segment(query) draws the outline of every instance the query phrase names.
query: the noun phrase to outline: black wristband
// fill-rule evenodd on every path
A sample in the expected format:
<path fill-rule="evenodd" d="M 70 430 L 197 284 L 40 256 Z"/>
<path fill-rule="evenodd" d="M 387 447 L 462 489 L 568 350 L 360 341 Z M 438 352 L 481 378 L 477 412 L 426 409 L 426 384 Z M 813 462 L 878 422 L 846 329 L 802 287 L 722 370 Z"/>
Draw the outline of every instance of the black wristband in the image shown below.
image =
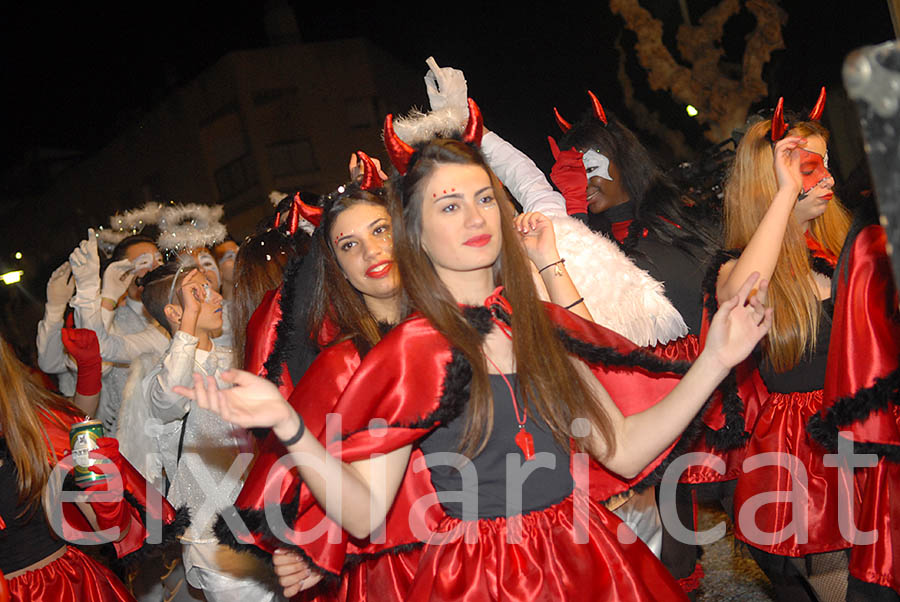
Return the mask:
<path fill-rule="evenodd" d="M 582 297 L 577 300 L 564 308 L 564 309 L 568 310 L 580 303 L 584 302 L 584 298 Z"/>
<path fill-rule="evenodd" d="M 299 414 L 296 414 L 299 422 L 299 426 L 297 431 L 290 439 L 286 440 L 282 440 L 279 438 L 285 447 L 292 445 L 296 443 L 301 439 L 305 432 L 306 428 L 304 422 L 302 418 Z"/>
<path fill-rule="evenodd" d="M 551 263 L 538 270 L 538 274 L 540 274 L 547 269 L 554 266 L 561 265 L 565 263 L 565 259 L 563 257 L 557 261 Z M 557 268 L 557 275 L 560 275 L 561 273 L 559 268 Z"/>

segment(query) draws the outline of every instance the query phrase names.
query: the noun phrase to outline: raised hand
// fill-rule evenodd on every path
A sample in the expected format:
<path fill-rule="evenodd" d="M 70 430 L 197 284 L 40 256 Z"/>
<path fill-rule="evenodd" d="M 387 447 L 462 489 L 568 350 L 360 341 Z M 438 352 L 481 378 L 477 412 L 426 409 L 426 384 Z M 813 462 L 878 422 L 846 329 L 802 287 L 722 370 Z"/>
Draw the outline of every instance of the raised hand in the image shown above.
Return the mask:
<path fill-rule="evenodd" d="M 750 294 L 759 278 L 759 272 L 754 272 L 748 277 L 735 296 L 722 303 L 711 321 L 703 353 L 710 354 L 720 362 L 723 367 L 730 370 L 748 356 L 771 327 L 773 310 L 764 306 L 768 284 L 765 280 L 760 283 L 758 293 L 750 298 Z"/>
<path fill-rule="evenodd" d="M 800 172 L 800 153 L 794 151 L 806 144 L 806 139 L 792 135 L 783 139 L 776 143 L 774 149 L 774 165 L 778 189 L 789 189 L 792 193 L 792 197 L 798 196 L 802 189 L 802 176 Z"/>
<path fill-rule="evenodd" d="M 273 555 L 273 568 L 280 584 L 284 590 L 284 596 L 289 599 L 298 593 L 314 586 L 322 579 L 323 575 L 312 571 L 304 560 L 296 553 L 284 548 L 277 548 Z"/>
<path fill-rule="evenodd" d="M 424 79 L 431 110 L 436 111 L 448 107 L 459 110 L 462 115 L 467 115 L 468 109 L 467 101 L 468 97 L 467 86 L 464 74 L 461 70 L 448 67 L 440 68 L 433 57 L 429 57 L 425 62 L 430 67 Z"/>
<path fill-rule="evenodd" d="M 529 212 L 518 215 L 514 220 L 514 225 L 520 236 L 521 240 L 530 260 L 539 268 L 558 260 L 559 256 L 556 245 L 554 228 L 549 218 L 538 212 Z"/>
<path fill-rule="evenodd" d="M 72 271 L 70 263 L 67 261 L 55 269 L 47 283 L 47 311 L 61 320 L 63 314 L 65 310 L 66 305 L 71 298 L 75 291 L 75 282 L 71 279 Z"/>
<path fill-rule="evenodd" d="M 108 265 L 103 275 L 102 282 L 101 299 L 108 299 L 114 304 L 124 295 L 134 278 L 134 267 L 131 261 L 127 259 L 122 259 Z"/>
<path fill-rule="evenodd" d="M 555 162 L 550 174 L 551 180 L 566 200 L 566 210 L 569 215 L 584 213 L 588 213 L 587 190 L 588 180 L 581 153 L 574 148 L 562 152 L 553 138 L 548 135 L 548 140 Z"/>
<path fill-rule="evenodd" d="M 230 370 L 222 373 L 222 379 L 232 384 L 231 388 L 220 391 L 213 377 L 193 374 L 193 388 L 179 386 L 173 387 L 174 392 L 196 401 L 200 407 L 215 412 L 225 420 L 246 428 L 269 428 L 292 418 L 293 410 L 274 384 L 267 380 L 242 370 Z"/>
<path fill-rule="evenodd" d="M 363 176 L 363 165 L 358 156 L 355 152 L 350 155 L 348 167 L 351 181 L 358 182 Z M 370 157 L 376 168 L 379 176 L 384 181 L 390 180 L 389 179 L 388 175 L 383 171 L 380 160 L 374 157 Z"/>
<path fill-rule="evenodd" d="M 90 301 L 97 298 L 100 293 L 100 263 L 97 248 L 97 239 L 93 229 L 88 229 L 87 239 L 82 241 L 70 254 L 69 259 L 76 287 L 76 298 Z"/>

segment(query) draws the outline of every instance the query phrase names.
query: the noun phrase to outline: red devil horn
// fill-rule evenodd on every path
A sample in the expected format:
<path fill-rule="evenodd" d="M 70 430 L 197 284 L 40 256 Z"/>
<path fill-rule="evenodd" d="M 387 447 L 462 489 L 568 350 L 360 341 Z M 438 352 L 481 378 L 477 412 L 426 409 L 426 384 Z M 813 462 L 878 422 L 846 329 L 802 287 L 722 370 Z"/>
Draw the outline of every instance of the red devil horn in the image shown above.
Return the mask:
<path fill-rule="evenodd" d="M 378 169 L 372 160 L 367 154 L 360 150 L 357 154 L 362 164 L 362 179 L 359 186 L 364 190 L 370 191 L 380 189 L 383 185 L 383 181 L 378 172 Z"/>
<path fill-rule="evenodd" d="M 323 208 L 308 205 L 302 201 L 299 192 L 294 196 L 289 216 L 289 234 L 294 235 L 299 225 L 299 217 L 302 217 L 317 227 L 319 226 L 323 212 Z"/>
<path fill-rule="evenodd" d="M 787 131 L 788 127 L 784 119 L 783 110 L 784 99 L 781 96 L 777 104 L 773 115 L 771 127 L 771 138 L 773 142 L 777 142 L 784 136 Z"/>
<path fill-rule="evenodd" d="M 467 102 L 469 115 L 466 127 L 462 137 L 462 141 L 480 147 L 483 134 L 483 117 L 479 108 L 473 99 L 468 98 Z"/>
<path fill-rule="evenodd" d="M 821 119 L 824 109 L 826 98 L 826 90 L 824 86 L 820 89 L 820 92 L 818 99 L 813 108 L 810 112 L 808 117 L 810 121 L 818 121 Z"/>
<path fill-rule="evenodd" d="M 384 143 L 390 159 L 401 175 L 405 175 L 411 158 L 415 151 L 412 147 L 397 136 L 393 127 L 393 118 L 392 114 L 388 114 L 385 118 L 384 131 Z"/>
<path fill-rule="evenodd" d="M 606 126 L 608 123 L 606 115 L 601 103 L 592 91 L 588 90 L 588 93 L 591 99 L 593 112 L 596 118 L 600 120 Z"/>
<path fill-rule="evenodd" d="M 556 107 L 554 107 L 554 113 L 556 121 L 559 127 L 563 133 L 567 133 L 571 129 L 572 125 L 561 116 Z"/>

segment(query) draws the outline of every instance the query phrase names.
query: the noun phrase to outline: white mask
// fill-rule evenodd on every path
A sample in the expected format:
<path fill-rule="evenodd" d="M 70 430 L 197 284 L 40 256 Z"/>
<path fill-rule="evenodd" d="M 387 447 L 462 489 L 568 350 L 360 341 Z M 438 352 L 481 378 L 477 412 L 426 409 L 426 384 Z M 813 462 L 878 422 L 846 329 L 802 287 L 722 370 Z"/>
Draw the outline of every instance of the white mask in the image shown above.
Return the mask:
<path fill-rule="evenodd" d="M 613 182 L 613 179 L 610 175 L 609 170 L 610 162 L 609 158 L 595 150 L 588 150 L 583 155 L 582 160 L 584 165 L 588 180 L 596 175 Z"/>
<path fill-rule="evenodd" d="M 197 256 L 197 263 L 205 270 L 215 273 L 217 280 L 221 281 L 219 268 L 214 258 L 209 253 L 202 253 Z"/>

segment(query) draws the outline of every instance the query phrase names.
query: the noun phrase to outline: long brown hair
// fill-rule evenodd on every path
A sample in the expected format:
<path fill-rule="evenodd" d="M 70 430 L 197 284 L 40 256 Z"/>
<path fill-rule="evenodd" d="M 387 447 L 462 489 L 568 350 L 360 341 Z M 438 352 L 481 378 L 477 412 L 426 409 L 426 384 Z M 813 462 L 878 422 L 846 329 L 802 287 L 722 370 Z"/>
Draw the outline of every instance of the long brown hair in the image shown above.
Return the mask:
<path fill-rule="evenodd" d="M 270 228 L 246 238 L 239 248 L 235 261 L 233 276 L 234 293 L 230 305 L 230 315 L 233 338 L 234 366 L 243 367 L 247 324 L 268 291 L 276 289 L 282 284 L 283 275 L 286 265 L 295 254 L 295 245 L 293 239 L 274 228 Z M 301 231 L 296 235 L 299 240 L 305 239 L 306 234 Z"/>
<path fill-rule="evenodd" d="M 773 325 L 763 342 L 763 355 L 776 372 L 785 372 L 797 365 L 805 355 L 812 353 L 817 343 L 816 334 L 822 315 L 821 305 L 814 282 L 804 232 L 794 219 L 789 219 L 776 266 L 770 282 L 768 304 L 774 308 Z M 771 122 L 765 121 L 752 125 L 739 144 L 732 169 L 726 184 L 724 198 L 725 248 L 742 249 L 746 247 L 763 218 L 777 192 L 773 149 L 769 137 Z M 849 213 L 835 196 L 822 215 L 811 222 L 809 232 L 820 244 L 837 256 L 840 252 L 850 224 Z M 787 134 L 807 137 L 817 135 L 828 141 L 828 132 L 818 121 L 797 122 Z"/>
<path fill-rule="evenodd" d="M 484 447 L 493 428 L 493 403 L 481 336 L 466 320 L 450 292 L 438 276 L 422 244 L 422 208 L 423 190 L 433 172 L 443 164 L 472 164 L 480 166 L 489 174 L 500 209 L 502 243 L 500 254 L 494 265 L 494 280 L 505 287 L 505 295 L 512 307 L 513 349 L 518 377 L 525 404 L 544 419 L 561 445 L 568 446 L 571 420 L 581 417 L 587 417 L 599 431 L 605 444 L 603 454 L 613 453 L 615 442 L 609 418 L 569 358 L 536 293 L 527 257 L 514 229 L 512 205 L 498 180 L 478 151 L 466 144 L 453 140 L 433 140 L 417 152 L 406 175 L 395 191 L 399 202 L 394 204 L 395 255 L 411 309 L 421 312 L 452 346 L 462 352 L 471 365 L 473 374 L 465 428 L 460 448 L 469 458 L 477 455 Z M 599 456 L 599 450 L 587 450 Z"/>
<path fill-rule="evenodd" d="M 40 504 L 42 491 L 48 480 L 55 459 L 49 452 L 47 435 L 42 424 L 41 414 L 53 420 L 59 420 L 53 412 L 61 412 L 77 418 L 80 411 L 65 399 L 45 389 L 35 375 L 17 359 L 7 342 L 0 337 L 0 427 L 18 474 L 18 503 L 25 505 L 25 512 L 31 512 Z M 60 426 L 68 431 L 68 425 L 60 421 Z"/>
<path fill-rule="evenodd" d="M 345 277 L 338 263 L 331 241 L 331 230 L 339 214 L 361 202 L 382 207 L 388 210 L 388 202 L 381 191 L 362 190 L 356 182 L 341 187 L 324 199 L 322 219 L 312 238 L 310 257 L 315 267 L 315 280 L 313 286 L 312 301 L 307 324 L 310 334 L 317 336 L 326 318 L 332 320 L 340 332 L 340 340 L 352 339 L 360 353 L 364 354 L 382 339 L 378 323 L 366 304 L 361 293 L 354 288 Z"/>

